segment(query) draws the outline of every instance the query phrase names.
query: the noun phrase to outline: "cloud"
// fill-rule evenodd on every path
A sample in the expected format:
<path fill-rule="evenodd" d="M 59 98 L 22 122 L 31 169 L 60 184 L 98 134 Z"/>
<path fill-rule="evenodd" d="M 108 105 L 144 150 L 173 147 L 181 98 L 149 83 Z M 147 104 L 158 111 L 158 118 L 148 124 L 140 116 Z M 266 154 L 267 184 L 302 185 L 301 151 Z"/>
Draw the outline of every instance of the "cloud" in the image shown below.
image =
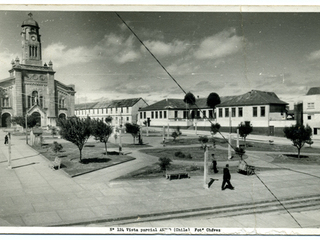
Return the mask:
<path fill-rule="evenodd" d="M 0 62 L 1 66 L 0 71 L 0 76 L 9 77 L 9 75 L 8 70 L 12 68 L 11 61 L 16 59 L 17 55 L 19 57 L 19 59 L 21 54 L 13 54 L 6 51 L 4 52 L 0 52 Z M 21 63 L 21 59 L 20 58 L 20 63 Z"/>
<path fill-rule="evenodd" d="M 203 41 L 199 44 L 199 48 L 195 51 L 194 56 L 198 59 L 216 59 L 224 57 L 238 52 L 242 47 L 242 37 L 236 35 L 235 29 L 229 29 L 221 32 L 212 36 L 206 38 L 202 40 Z"/>
<path fill-rule="evenodd" d="M 135 49 L 134 42 L 134 38 L 131 36 L 127 38 L 111 33 L 112 34 L 105 35 L 103 39 L 94 46 L 92 47 L 81 46 L 74 48 L 69 48 L 62 43 L 54 43 L 50 45 L 44 49 L 44 56 L 53 62 L 54 66 L 66 66 L 81 63 L 88 63 L 96 60 L 100 60 L 109 62 L 111 61 L 122 64 L 135 60 L 141 57 L 140 51 Z"/>
<path fill-rule="evenodd" d="M 167 43 L 160 41 L 146 41 L 145 44 L 149 49 L 151 52 L 157 56 L 159 56 L 178 55 L 182 53 L 186 50 L 188 45 L 184 42 L 179 40 L 176 40 L 171 43 Z M 142 48 L 144 48 L 143 45 Z"/>
<path fill-rule="evenodd" d="M 45 58 L 50 60 L 54 63 L 54 67 L 55 65 L 60 66 L 64 66 L 72 64 L 85 63 L 90 61 L 93 57 L 91 52 L 87 48 L 83 47 L 79 47 L 71 49 L 67 49 L 67 46 L 62 44 L 63 43 L 55 43 L 48 46 L 48 47 L 44 49 L 44 54 Z"/>
<path fill-rule="evenodd" d="M 318 51 L 315 51 L 309 54 L 307 57 L 308 60 L 311 61 L 319 60 L 320 58 L 320 50 L 316 50 Z"/>

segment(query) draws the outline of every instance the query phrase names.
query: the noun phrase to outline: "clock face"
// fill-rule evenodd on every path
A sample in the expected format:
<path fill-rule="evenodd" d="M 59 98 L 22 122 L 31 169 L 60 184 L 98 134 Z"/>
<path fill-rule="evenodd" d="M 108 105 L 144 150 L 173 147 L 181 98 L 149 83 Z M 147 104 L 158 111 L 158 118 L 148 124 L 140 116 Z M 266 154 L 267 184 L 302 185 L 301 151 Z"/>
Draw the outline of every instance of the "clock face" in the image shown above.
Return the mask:
<path fill-rule="evenodd" d="M 35 38 L 37 37 L 33 36 L 30 38 L 34 41 L 37 39 Z"/>

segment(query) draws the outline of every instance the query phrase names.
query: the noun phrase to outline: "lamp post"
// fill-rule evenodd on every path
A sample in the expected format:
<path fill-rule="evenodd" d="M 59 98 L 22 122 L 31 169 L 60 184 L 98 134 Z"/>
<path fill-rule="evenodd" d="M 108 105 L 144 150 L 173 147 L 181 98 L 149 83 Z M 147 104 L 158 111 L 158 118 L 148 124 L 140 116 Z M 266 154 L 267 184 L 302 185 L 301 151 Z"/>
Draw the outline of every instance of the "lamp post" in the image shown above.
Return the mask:
<path fill-rule="evenodd" d="M 208 160 L 208 147 L 206 144 L 204 147 L 205 152 L 204 150 L 204 188 L 207 189 L 208 187 L 207 177 L 208 173 L 207 158 Z"/>
<path fill-rule="evenodd" d="M 228 142 L 229 140 L 228 151 L 228 159 L 231 159 L 232 158 L 231 151 L 231 112 L 229 107 L 229 138 Z"/>
<path fill-rule="evenodd" d="M 25 118 L 25 122 L 26 136 L 26 144 L 28 144 L 28 140 L 27 127 L 27 113 L 26 111 Z"/>
<path fill-rule="evenodd" d="M 6 168 L 11 169 L 12 169 L 11 162 L 11 135 L 9 131 L 8 136 L 8 167 Z"/>

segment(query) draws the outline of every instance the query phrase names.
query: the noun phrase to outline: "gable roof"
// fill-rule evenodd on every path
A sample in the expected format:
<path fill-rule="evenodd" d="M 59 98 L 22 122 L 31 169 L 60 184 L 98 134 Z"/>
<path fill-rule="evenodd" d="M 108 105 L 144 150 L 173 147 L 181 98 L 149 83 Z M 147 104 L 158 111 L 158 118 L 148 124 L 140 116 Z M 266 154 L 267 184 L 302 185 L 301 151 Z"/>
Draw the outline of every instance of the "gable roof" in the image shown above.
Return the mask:
<path fill-rule="evenodd" d="M 164 99 L 160 101 L 150 105 L 146 107 L 141 109 L 141 110 L 145 111 L 156 110 L 173 109 L 186 109 L 186 103 L 181 99 Z"/>
<path fill-rule="evenodd" d="M 239 106 L 258 105 L 267 105 L 272 104 L 283 105 L 287 105 L 289 104 L 279 99 L 277 95 L 273 92 L 267 92 L 255 90 L 253 90 L 249 92 L 241 95 L 229 97 L 230 98 L 225 100 L 227 101 L 221 101 L 221 104 L 218 105 L 218 107 L 235 106 Z"/>
<path fill-rule="evenodd" d="M 272 104 L 287 105 L 289 104 L 281 100 L 280 100 L 276 94 L 272 92 L 266 92 L 255 90 L 249 92 L 241 95 L 235 96 L 226 96 L 220 97 L 221 103 L 217 107 L 241 106 L 256 105 L 267 105 Z M 161 110 L 172 109 L 177 110 L 196 109 L 198 108 L 203 109 L 210 109 L 207 105 L 207 98 L 196 98 L 196 105 L 188 106 L 186 104 L 182 99 L 165 99 L 148 106 L 139 110 L 140 111 L 148 111 Z"/>
<path fill-rule="evenodd" d="M 107 101 L 106 99 L 105 101 L 86 103 L 76 104 L 75 107 L 76 110 L 92 109 L 111 108 L 126 107 L 130 107 L 134 106 L 140 99 L 144 100 L 141 98 L 132 98 L 130 99 L 122 99 Z"/>
<path fill-rule="evenodd" d="M 320 87 L 313 87 L 309 89 L 306 95 L 320 95 Z"/>
<path fill-rule="evenodd" d="M 75 110 L 80 110 L 91 109 L 98 103 L 96 102 L 89 102 L 91 103 L 87 103 L 75 104 Z"/>

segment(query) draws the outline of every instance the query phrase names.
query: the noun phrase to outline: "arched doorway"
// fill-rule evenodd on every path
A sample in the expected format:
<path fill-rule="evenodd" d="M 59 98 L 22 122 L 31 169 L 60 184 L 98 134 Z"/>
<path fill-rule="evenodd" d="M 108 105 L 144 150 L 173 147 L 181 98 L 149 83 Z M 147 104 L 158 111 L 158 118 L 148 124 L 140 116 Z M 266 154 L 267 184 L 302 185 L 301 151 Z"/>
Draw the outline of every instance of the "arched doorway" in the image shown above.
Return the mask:
<path fill-rule="evenodd" d="M 60 119 L 66 119 L 66 114 L 65 113 L 61 113 L 59 116 Z"/>
<path fill-rule="evenodd" d="M 34 112 L 31 114 L 32 118 L 34 118 L 38 126 L 41 126 L 41 116 L 39 112 Z"/>
<path fill-rule="evenodd" d="M 2 127 L 11 127 L 11 115 L 9 113 L 6 113 L 2 114 Z"/>

